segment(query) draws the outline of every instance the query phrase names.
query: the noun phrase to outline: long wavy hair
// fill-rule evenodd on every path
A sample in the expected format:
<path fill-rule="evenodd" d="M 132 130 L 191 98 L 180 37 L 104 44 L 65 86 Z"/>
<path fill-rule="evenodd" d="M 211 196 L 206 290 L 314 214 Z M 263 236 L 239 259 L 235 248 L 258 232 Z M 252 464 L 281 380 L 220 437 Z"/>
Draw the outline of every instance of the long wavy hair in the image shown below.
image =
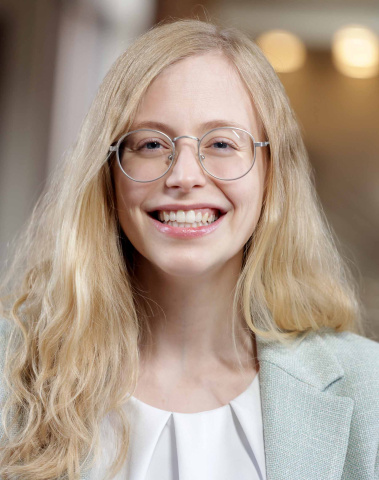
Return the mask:
<path fill-rule="evenodd" d="M 348 266 L 341 256 L 315 191 L 312 171 L 297 122 L 280 80 L 256 44 L 239 31 L 196 20 L 182 20 L 156 26 L 139 38 L 116 61 L 105 78 L 85 119 L 76 143 L 38 201 L 4 281 L 2 290 L 3 322 L 1 330 L 6 347 L 3 380 L 8 395 L 2 409 L 1 479 L 18 478 L 22 480 L 46 480 L 61 476 L 74 480 L 100 455 L 99 438 L 101 420 L 111 412 L 118 418 L 118 448 L 108 478 L 119 471 L 129 449 L 129 424 L 123 407 L 135 390 L 139 371 L 139 344 L 149 336 L 149 311 L 140 300 L 143 296 L 134 283 L 130 268 L 132 249 L 120 228 L 116 210 L 111 167 L 107 158 L 109 145 L 128 130 L 144 93 L 153 80 L 167 67 L 189 56 L 220 50 L 230 60 L 246 85 L 259 114 L 265 136 L 271 142 L 267 157 L 268 165 L 262 211 L 256 229 L 244 248 L 244 259 L 234 298 L 234 312 L 243 316 L 247 328 L 257 336 L 286 344 L 304 334 L 326 327 L 339 332 L 347 330 L 364 334 L 358 289 Z"/>

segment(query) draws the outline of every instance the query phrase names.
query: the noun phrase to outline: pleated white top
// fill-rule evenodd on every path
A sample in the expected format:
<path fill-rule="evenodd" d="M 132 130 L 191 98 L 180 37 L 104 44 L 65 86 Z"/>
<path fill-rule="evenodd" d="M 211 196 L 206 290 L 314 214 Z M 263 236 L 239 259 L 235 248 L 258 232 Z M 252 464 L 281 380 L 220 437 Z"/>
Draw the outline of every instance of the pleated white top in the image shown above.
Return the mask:
<path fill-rule="evenodd" d="M 127 460 L 114 480 L 229 480 L 233 479 L 244 480 L 266 480 L 263 428 L 258 373 L 248 388 L 241 394 L 226 405 L 215 409 L 197 413 L 178 413 L 159 409 L 132 397 L 125 407 L 131 426 L 130 445 Z M 102 456 L 95 468 L 95 472 L 91 479 L 99 480 L 104 477 L 106 469 L 114 458 L 115 444 L 112 420 L 109 415 L 102 424 Z"/>

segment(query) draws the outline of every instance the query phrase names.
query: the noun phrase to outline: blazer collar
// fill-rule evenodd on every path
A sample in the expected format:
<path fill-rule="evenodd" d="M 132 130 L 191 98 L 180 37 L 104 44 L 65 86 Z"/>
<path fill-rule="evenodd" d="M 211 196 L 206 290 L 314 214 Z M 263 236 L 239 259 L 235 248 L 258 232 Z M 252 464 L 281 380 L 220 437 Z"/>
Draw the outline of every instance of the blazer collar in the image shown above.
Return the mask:
<path fill-rule="evenodd" d="M 273 341 L 268 341 L 258 336 L 256 338 L 258 359 L 260 367 L 260 385 L 264 441 L 265 445 L 266 475 L 268 480 L 318 480 L 323 477 L 332 480 L 341 480 L 348 442 L 354 402 L 351 398 L 336 395 L 327 389 L 330 385 L 343 379 L 345 371 L 321 334 L 312 331 L 308 336 L 302 336 L 288 347 Z"/>

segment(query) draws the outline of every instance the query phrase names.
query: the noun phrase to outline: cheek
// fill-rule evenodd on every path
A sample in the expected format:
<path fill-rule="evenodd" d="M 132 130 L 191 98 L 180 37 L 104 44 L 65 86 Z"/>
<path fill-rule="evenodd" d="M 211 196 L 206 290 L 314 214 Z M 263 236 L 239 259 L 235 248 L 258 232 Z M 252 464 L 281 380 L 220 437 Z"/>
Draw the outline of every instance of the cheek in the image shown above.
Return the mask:
<path fill-rule="evenodd" d="M 147 218 L 147 214 L 144 207 L 148 201 L 154 194 L 156 186 L 148 184 L 137 183 L 129 179 L 122 174 L 114 176 L 116 206 L 119 222 L 125 234 L 135 246 L 143 241 L 143 232 L 146 227 Z"/>
<path fill-rule="evenodd" d="M 255 230 L 261 214 L 262 206 L 262 195 L 261 191 L 257 190 L 252 192 L 252 191 L 245 193 L 248 198 L 245 204 L 240 208 L 243 213 L 245 229 L 245 234 L 248 240 Z"/>
<path fill-rule="evenodd" d="M 260 178 L 256 176 L 252 176 L 244 179 L 239 179 L 239 183 L 232 186 L 232 189 L 229 193 L 229 197 L 236 208 L 249 218 L 257 213 L 259 214 L 262 206 L 264 185 Z"/>
<path fill-rule="evenodd" d="M 117 208 L 119 212 L 126 210 L 132 205 L 133 199 L 132 189 L 128 188 L 125 181 L 121 179 L 116 179 L 115 184 L 116 202 Z"/>
<path fill-rule="evenodd" d="M 130 234 L 133 227 L 134 219 L 136 219 L 136 215 L 135 210 L 142 200 L 138 190 L 125 179 L 117 176 L 115 178 L 115 196 L 117 213 L 120 224 L 126 236 L 130 238 Z"/>
<path fill-rule="evenodd" d="M 143 184 L 139 184 L 130 180 L 123 175 L 117 174 L 115 177 L 115 190 L 116 204 L 119 214 L 127 214 L 136 209 L 141 205 L 146 197 L 146 188 Z"/>
<path fill-rule="evenodd" d="M 256 222 L 258 221 L 261 212 L 263 200 L 264 190 L 266 175 L 266 163 L 264 163 L 262 158 L 259 158 L 255 165 L 256 169 L 253 174 L 250 178 L 246 178 L 246 182 L 241 184 L 241 197 L 245 198 L 246 207 Z"/>
<path fill-rule="evenodd" d="M 239 228 L 244 241 L 248 240 L 255 230 L 261 214 L 262 209 L 264 186 L 264 176 L 253 175 L 247 178 L 239 179 L 240 183 L 233 186 L 233 191 L 225 192 L 228 196 L 235 209 L 237 225 L 233 226 L 238 232 Z"/>

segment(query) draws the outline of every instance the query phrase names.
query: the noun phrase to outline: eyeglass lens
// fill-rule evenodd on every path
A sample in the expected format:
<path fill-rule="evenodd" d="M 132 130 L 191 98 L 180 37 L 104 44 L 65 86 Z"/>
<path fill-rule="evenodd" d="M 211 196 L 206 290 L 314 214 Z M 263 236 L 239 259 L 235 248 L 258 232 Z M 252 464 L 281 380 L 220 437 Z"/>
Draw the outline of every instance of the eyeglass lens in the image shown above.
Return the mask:
<path fill-rule="evenodd" d="M 202 139 L 200 145 L 200 161 L 207 172 L 215 177 L 226 180 L 238 178 L 247 173 L 252 167 L 254 160 L 254 140 L 246 131 L 230 128 L 221 128 L 208 132 Z M 168 137 L 154 130 L 140 130 L 127 135 L 120 144 L 118 153 L 121 167 L 128 176 L 137 181 L 152 181 L 164 175 L 170 167 L 173 160 L 173 146 Z"/>

